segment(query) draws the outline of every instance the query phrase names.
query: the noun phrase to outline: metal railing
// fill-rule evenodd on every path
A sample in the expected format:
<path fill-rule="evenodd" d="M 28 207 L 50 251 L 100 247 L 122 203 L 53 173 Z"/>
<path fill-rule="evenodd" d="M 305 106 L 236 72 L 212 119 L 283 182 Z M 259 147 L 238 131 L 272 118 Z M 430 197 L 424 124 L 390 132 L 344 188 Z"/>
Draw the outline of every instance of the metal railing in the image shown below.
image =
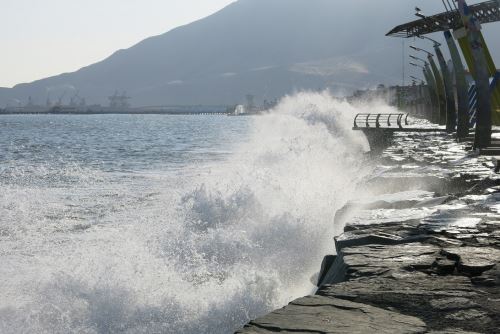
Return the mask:
<path fill-rule="evenodd" d="M 469 113 L 469 127 L 473 129 L 476 125 L 477 119 L 477 100 L 478 102 L 477 89 L 475 83 L 472 83 L 469 87 L 468 91 Z M 497 71 L 490 82 L 490 94 L 494 94 L 497 86 L 500 82 L 500 71 Z M 491 111 L 494 112 L 494 110 Z"/>
<path fill-rule="evenodd" d="M 360 113 L 355 116 L 354 122 L 354 128 L 381 128 L 386 127 L 388 128 L 396 126 L 403 129 L 403 122 L 404 120 L 404 125 L 408 125 L 408 114 L 401 113 L 379 114 L 364 113 Z"/>
<path fill-rule="evenodd" d="M 475 84 L 472 84 L 469 88 L 468 92 L 469 112 L 469 127 L 474 128 L 476 123 L 477 109 L 477 90 Z"/>

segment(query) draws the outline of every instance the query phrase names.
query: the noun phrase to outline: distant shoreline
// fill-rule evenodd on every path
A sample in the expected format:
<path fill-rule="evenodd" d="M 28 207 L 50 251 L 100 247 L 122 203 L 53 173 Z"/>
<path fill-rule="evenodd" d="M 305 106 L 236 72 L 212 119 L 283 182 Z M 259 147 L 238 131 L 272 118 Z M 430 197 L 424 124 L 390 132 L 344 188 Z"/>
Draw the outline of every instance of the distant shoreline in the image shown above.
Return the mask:
<path fill-rule="evenodd" d="M 114 114 L 127 115 L 179 115 L 177 116 L 185 115 L 189 116 L 202 115 L 209 115 L 213 116 L 218 115 L 224 116 L 231 115 L 227 112 L 213 112 L 209 111 L 203 112 L 179 112 L 157 111 L 109 111 L 69 112 L 53 112 L 49 111 L 41 112 L 27 112 L 0 112 L 0 116 L 5 115 L 110 115 Z"/>

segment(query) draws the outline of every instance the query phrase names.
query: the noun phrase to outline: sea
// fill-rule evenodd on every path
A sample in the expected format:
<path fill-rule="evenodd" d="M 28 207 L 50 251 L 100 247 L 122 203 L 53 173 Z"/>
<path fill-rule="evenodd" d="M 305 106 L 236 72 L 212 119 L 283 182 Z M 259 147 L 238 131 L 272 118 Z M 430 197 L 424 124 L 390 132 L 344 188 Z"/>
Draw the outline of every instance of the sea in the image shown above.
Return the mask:
<path fill-rule="evenodd" d="M 370 170 L 366 157 L 367 144 L 362 135 L 351 130 L 355 113 L 390 107 L 356 106 L 332 97 L 328 92 L 316 93 L 304 92 L 285 97 L 274 109 L 262 116 L 74 115 L 0 115 L 0 333 L 232 333 L 250 320 L 282 306 L 294 299 L 313 292 L 323 255 L 335 253 L 333 238 L 343 228 L 334 224 L 334 213 L 349 200 L 356 197 L 355 186 Z"/>

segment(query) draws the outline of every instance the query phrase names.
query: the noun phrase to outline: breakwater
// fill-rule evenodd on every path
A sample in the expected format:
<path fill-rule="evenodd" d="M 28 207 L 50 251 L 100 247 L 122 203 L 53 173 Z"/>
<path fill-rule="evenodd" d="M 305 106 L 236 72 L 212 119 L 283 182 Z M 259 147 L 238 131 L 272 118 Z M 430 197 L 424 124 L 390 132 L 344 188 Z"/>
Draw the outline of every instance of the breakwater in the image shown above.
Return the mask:
<path fill-rule="evenodd" d="M 236 333 L 271 333 L 275 332 L 326 333 L 500 333 L 500 177 L 492 171 L 493 165 L 491 158 L 481 157 L 465 150 L 465 145 L 457 143 L 451 135 L 436 133 L 395 134 L 392 145 L 377 157 L 377 169 L 358 185 L 358 192 L 366 195 L 349 202 L 332 217 L 332 223 L 343 226 L 343 233 L 334 238 L 337 254 L 325 257 L 319 276 L 318 289 L 315 294 L 295 300 L 283 308 L 252 321 Z"/>

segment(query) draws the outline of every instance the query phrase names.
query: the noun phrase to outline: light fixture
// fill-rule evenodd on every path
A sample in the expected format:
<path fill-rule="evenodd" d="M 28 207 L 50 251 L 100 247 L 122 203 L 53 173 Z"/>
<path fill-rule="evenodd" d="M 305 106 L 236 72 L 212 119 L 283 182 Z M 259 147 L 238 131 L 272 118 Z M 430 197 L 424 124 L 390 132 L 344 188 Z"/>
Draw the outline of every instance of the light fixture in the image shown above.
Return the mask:
<path fill-rule="evenodd" d="M 416 10 L 415 16 L 419 17 L 423 19 L 427 18 L 426 17 L 422 12 L 422 11 L 419 7 L 415 7 L 415 12 Z"/>

